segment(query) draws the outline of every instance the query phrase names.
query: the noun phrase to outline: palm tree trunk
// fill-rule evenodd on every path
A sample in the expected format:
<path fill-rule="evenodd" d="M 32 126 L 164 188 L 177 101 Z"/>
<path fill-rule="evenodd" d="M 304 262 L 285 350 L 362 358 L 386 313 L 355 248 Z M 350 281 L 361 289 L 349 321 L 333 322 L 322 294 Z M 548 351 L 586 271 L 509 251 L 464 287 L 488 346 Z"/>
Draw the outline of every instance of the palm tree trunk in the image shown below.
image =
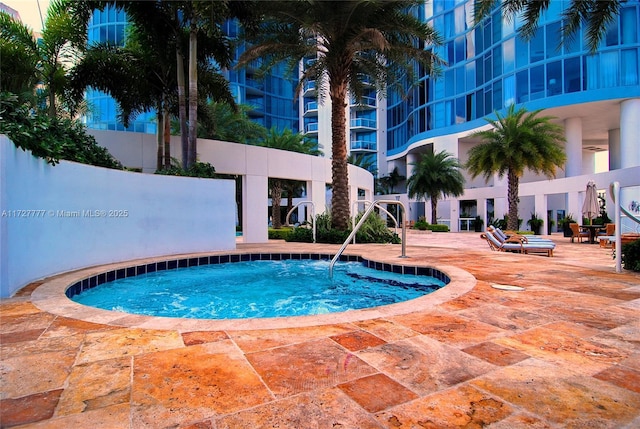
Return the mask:
<path fill-rule="evenodd" d="M 519 176 L 510 169 L 508 172 L 508 206 L 509 204 L 508 212 L 508 216 L 507 229 L 515 231 L 519 230 L 518 229 L 518 213 L 519 191 Z"/>
<path fill-rule="evenodd" d="M 185 80 L 184 71 L 184 58 L 179 48 L 176 49 L 177 65 L 177 76 L 179 108 L 180 129 L 181 139 L 181 146 L 182 166 L 186 171 L 188 164 L 188 136 L 186 112 Z"/>
<path fill-rule="evenodd" d="M 188 160 L 187 167 L 191 167 L 196 162 L 197 154 L 197 108 L 198 96 L 197 91 L 198 87 L 197 62 L 197 27 L 193 16 L 191 20 L 189 43 L 189 128 L 188 151 Z"/>
<path fill-rule="evenodd" d="M 164 120 L 163 119 L 164 129 L 164 167 L 168 169 L 171 167 L 171 155 L 170 144 L 171 130 L 170 115 L 168 105 L 167 103 L 163 114 Z"/>
<path fill-rule="evenodd" d="M 278 229 L 282 227 L 280 216 L 281 218 L 281 208 L 282 184 L 281 180 L 277 179 L 273 179 L 271 186 L 272 212 L 272 228 Z"/>
<path fill-rule="evenodd" d="M 437 225 L 437 208 L 438 200 L 437 196 L 435 197 L 431 196 L 431 224 L 435 225 L 436 223 Z"/>
<path fill-rule="evenodd" d="M 350 217 L 347 153 L 346 124 L 346 100 L 347 92 L 346 79 L 341 82 L 334 77 L 330 83 L 331 87 L 330 90 L 332 106 L 331 126 L 332 130 L 332 191 L 331 210 L 332 224 L 333 228 L 347 231 Z"/>
<path fill-rule="evenodd" d="M 162 109 L 160 104 L 158 104 L 157 111 L 156 116 L 157 114 L 157 128 L 156 132 L 157 148 L 157 154 L 156 169 L 161 170 L 163 166 L 163 141 L 164 119 Z"/>

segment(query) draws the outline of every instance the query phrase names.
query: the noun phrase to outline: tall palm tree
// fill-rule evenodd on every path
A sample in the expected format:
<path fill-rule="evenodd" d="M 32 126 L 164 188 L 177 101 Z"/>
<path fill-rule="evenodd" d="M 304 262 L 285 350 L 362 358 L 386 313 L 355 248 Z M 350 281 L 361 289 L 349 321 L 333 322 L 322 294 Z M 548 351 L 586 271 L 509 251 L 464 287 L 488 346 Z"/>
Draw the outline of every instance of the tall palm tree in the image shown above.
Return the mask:
<path fill-rule="evenodd" d="M 572 0 L 566 3 L 566 7 L 563 12 L 563 26 L 561 34 L 562 40 L 571 40 L 582 25 L 586 25 L 586 41 L 592 53 L 596 51 L 600 42 L 606 34 L 607 26 L 616 19 L 625 0 Z M 514 19 L 516 15 L 522 14 L 524 18 L 524 24 L 519 31 L 526 39 L 534 35 L 540 18 L 549 7 L 551 0 L 475 0 L 475 18 L 477 22 L 489 14 L 500 3 L 506 19 Z"/>
<path fill-rule="evenodd" d="M 206 106 L 203 107 L 199 116 L 199 124 L 198 137 L 247 144 L 258 144 L 266 137 L 267 131 L 265 127 L 249 118 L 247 113 L 254 109 L 251 106 L 243 104 L 237 105 L 236 109 L 228 103 L 209 100 Z"/>
<path fill-rule="evenodd" d="M 518 230 L 519 181 L 525 169 L 554 178 L 558 167 L 562 168 L 567 158 L 562 144 L 565 140 L 563 128 L 551 121 L 555 118 L 548 116 L 537 117 L 542 110 L 528 112 L 523 106 L 517 110 L 512 103 L 505 115 L 495 112 L 496 119 L 484 118 L 491 125 L 493 129 L 475 132 L 472 136 L 481 138 L 483 143 L 471 148 L 466 167 L 474 178 L 482 174 L 488 181 L 496 172 L 501 178 L 507 173 L 508 187 L 508 229 Z"/>
<path fill-rule="evenodd" d="M 382 188 L 384 189 L 385 193 L 391 194 L 395 193 L 395 187 L 401 182 L 407 178 L 400 174 L 397 166 L 386 176 L 384 176 L 379 179 Z"/>
<path fill-rule="evenodd" d="M 458 160 L 445 151 L 435 153 L 431 152 L 423 155 L 418 162 L 411 164 L 415 166 L 414 172 L 407 181 L 408 193 L 410 198 L 416 197 L 419 199 L 425 199 L 429 198 L 431 202 L 431 224 L 437 224 L 437 208 L 438 200 L 450 196 L 458 196 L 463 194 L 465 180 L 460 170 L 461 166 Z"/>
<path fill-rule="evenodd" d="M 37 67 L 41 58 L 38 46 L 32 31 L 22 23 L 16 20 L 11 15 L 0 11 L 0 91 L 13 93 L 23 100 L 33 99 L 35 88 L 39 79 Z"/>
<path fill-rule="evenodd" d="M 282 131 L 278 131 L 275 127 L 272 127 L 264 140 L 260 145 L 266 147 L 290 151 L 312 155 L 320 155 L 323 153 L 318 150 L 315 142 L 309 140 L 303 135 L 293 132 L 288 128 Z M 277 229 L 281 227 L 281 218 L 280 209 L 283 187 L 283 179 L 277 178 L 270 178 L 270 190 L 272 202 L 272 226 Z"/>
<path fill-rule="evenodd" d="M 248 40 L 252 45 L 240 56 L 239 67 L 262 57 L 265 70 L 285 61 L 290 70 L 297 72 L 299 63 L 304 59 L 306 67 L 301 75 L 297 93 L 308 81 L 315 81 L 320 89 L 318 93 L 320 98 L 328 91 L 331 103 L 332 155 L 332 227 L 342 230 L 348 229 L 350 210 L 347 159 L 346 111 L 349 94 L 359 101 L 367 88 L 366 82 L 372 82 L 382 95 L 389 84 L 402 88 L 415 82 L 416 64 L 430 71 L 437 61 L 429 47 L 441 41 L 434 30 L 411 13 L 423 3 L 418 0 L 343 0 L 337 1 L 308 0 L 266 2 L 265 19 L 257 31 L 250 32 Z"/>

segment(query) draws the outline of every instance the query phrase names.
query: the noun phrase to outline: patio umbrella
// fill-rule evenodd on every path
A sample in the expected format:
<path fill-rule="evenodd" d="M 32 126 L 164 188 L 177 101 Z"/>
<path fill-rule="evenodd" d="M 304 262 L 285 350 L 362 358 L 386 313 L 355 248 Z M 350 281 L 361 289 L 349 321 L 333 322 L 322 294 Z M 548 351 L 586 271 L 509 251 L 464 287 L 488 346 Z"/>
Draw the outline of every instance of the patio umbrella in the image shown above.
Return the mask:
<path fill-rule="evenodd" d="M 587 185 L 586 190 L 585 199 L 582 208 L 582 213 L 583 217 L 588 218 L 590 225 L 592 219 L 598 216 L 600 209 L 595 182 L 589 181 Z"/>

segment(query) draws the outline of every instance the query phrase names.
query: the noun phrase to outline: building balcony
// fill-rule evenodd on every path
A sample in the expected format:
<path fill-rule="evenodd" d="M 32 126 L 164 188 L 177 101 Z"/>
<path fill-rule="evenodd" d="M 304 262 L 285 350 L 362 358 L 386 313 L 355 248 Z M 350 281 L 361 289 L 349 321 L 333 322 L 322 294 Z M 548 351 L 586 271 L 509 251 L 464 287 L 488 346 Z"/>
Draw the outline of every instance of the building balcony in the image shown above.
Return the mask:
<path fill-rule="evenodd" d="M 372 119 L 362 118 L 355 118 L 350 120 L 350 128 L 353 130 L 376 130 L 376 120 Z"/>
<path fill-rule="evenodd" d="M 305 104 L 304 109 L 304 117 L 316 117 L 318 114 L 318 103 L 316 102 L 310 102 Z"/>
<path fill-rule="evenodd" d="M 367 110 L 374 109 L 377 107 L 376 98 L 374 97 L 364 97 L 358 102 L 356 102 L 356 100 L 351 99 L 350 105 L 351 105 L 353 109 L 360 110 Z"/>
<path fill-rule="evenodd" d="M 373 153 L 377 152 L 377 143 L 374 141 L 353 140 L 350 144 L 350 148 L 352 152 L 364 152 Z"/>
<path fill-rule="evenodd" d="M 310 123 L 306 124 L 304 129 L 304 133 L 308 135 L 317 135 L 318 133 L 318 123 Z"/>
<path fill-rule="evenodd" d="M 316 93 L 316 81 L 309 81 L 304 84 L 303 91 L 303 96 L 307 96 L 312 95 Z"/>

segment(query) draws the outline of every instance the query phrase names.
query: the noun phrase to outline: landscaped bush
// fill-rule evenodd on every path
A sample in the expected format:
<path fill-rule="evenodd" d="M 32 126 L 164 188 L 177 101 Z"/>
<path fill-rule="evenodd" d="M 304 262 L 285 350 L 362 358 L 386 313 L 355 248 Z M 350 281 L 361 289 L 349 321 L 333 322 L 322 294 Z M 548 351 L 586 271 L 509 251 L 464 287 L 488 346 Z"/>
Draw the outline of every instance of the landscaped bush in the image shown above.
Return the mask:
<path fill-rule="evenodd" d="M 207 178 L 215 178 L 217 177 L 214 166 L 209 163 L 195 162 L 188 170 L 184 170 L 178 161 L 172 158 L 172 164 L 170 168 L 164 168 L 156 171 L 154 174 L 180 176 L 190 177 Z"/>
<path fill-rule="evenodd" d="M 420 218 L 419 220 L 414 223 L 413 229 L 422 230 L 424 230 L 423 231 L 428 229 L 429 225 L 424 218 Z"/>
<path fill-rule="evenodd" d="M 278 239 L 287 240 L 287 239 L 292 232 L 293 228 L 291 227 L 283 227 L 278 229 L 270 228 L 268 230 L 268 238 L 271 239 Z"/>
<path fill-rule="evenodd" d="M 427 229 L 432 231 L 435 232 L 449 232 L 449 228 L 447 225 L 435 224 L 429 224 L 427 227 Z"/>
<path fill-rule="evenodd" d="M 399 237 L 388 229 L 384 220 L 378 215 L 374 213 L 369 216 L 356 235 L 356 242 L 363 243 L 400 243 Z M 316 243 L 342 244 L 346 240 L 351 232 L 351 230 L 343 231 L 331 228 L 331 218 L 329 213 L 324 213 L 317 216 L 315 220 L 316 224 Z M 313 237 L 312 229 L 307 227 L 298 227 L 293 229 L 286 240 L 293 242 L 313 242 Z M 361 215 L 356 220 L 356 225 L 359 220 Z"/>
<path fill-rule="evenodd" d="M 622 245 L 622 255 L 621 257 L 624 269 L 634 271 L 640 271 L 640 240 L 636 240 L 632 242 Z"/>
<path fill-rule="evenodd" d="M 122 165 L 109 153 L 107 149 L 98 145 L 93 136 L 87 134 L 85 128 L 80 122 L 68 119 L 50 118 L 43 114 L 34 114 L 26 104 L 21 104 L 15 95 L 3 92 L 0 97 L 0 130 L 10 138 L 16 146 L 24 150 L 29 150 L 33 155 L 45 159 L 50 165 L 55 165 L 61 160 L 67 160 L 92 165 L 115 169 L 123 169 Z"/>

